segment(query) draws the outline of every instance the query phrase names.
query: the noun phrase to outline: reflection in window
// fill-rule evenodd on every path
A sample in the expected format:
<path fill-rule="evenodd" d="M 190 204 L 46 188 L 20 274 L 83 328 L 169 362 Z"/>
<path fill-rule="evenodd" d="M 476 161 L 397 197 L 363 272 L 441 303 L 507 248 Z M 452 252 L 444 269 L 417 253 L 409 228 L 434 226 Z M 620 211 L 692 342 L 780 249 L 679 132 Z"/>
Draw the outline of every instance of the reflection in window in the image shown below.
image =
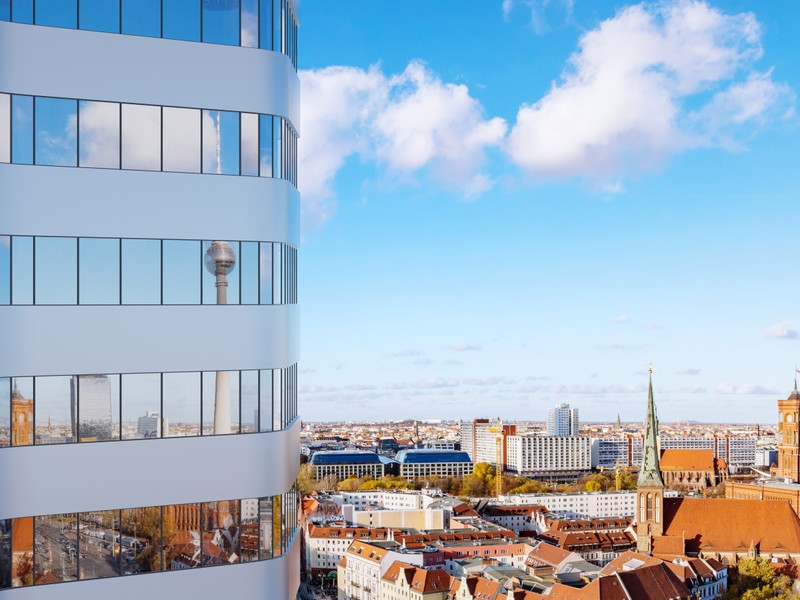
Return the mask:
<path fill-rule="evenodd" d="M 272 392 L 273 405 L 272 411 L 273 417 L 273 430 L 276 431 L 282 429 L 282 422 L 283 413 L 282 409 L 283 399 L 283 379 L 284 371 L 281 369 L 273 369 L 273 394 Z"/>
<path fill-rule="evenodd" d="M 260 176 L 265 177 L 273 177 L 273 160 L 272 156 L 273 152 L 272 143 L 273 136 L 272 131 L 273 120 L 272 116 L 266 115 L 259 115 L 260 124 L 259 145 L 259 154 Z"/>
<path fill-rule="evenodd" d="M 13 95 L 11 101 L 11 130 L 12 152 L 12 162 L 18 164 L 33 164 L 33 141 L 34 137 L 33 132 L 33 96 L 27 96 Z"/>
<path fill-rule="evenodd" d="M 200 18 L 201 10 L 200 3 L 196 0 L 163 0 L 163 35 L 165 38 L 189 41 L 200 41 Z"/>
<path fill-rule="evenodd" d="M 0 519 L 0 590 L 10 588 L 11 586 L 11 555 L 12 540 L 11 529 L 12 519 Z"/>
<path fill-rule="evenodd" d="M 160 242 L 156 240 L 127 240 L 122 241 L 122 304 L 159 304 L 161 300 L 161 292 L 160 269 L 161 265 Z"/>
<path fill-rule="evenodd" d="M 35 12 L 36 24 L 67 28 L 77 28 L 77 0 L 36 0 Z M 16 11 L 16 1 L 13 9 Z"/>
<path fill-rule="evenodd" d="M 0 236 L 0 305 L 8 305 L 11 301 L 11 254 L 10 250 L 11 242 L 11 236 Z"/>
<path fill-rule="evenodd" d="M 70 389 L 70 377 L 36 377 L 35 414 L 34 420 L 36 424 L 35 439 L 35 444 L 50 444 L 71 443 L 75 441 L 74 423 L 71 414 Z"/>
<path fill-rule="evenodd" d="M 161 524 L 161 507 L 147 507 L 122 510 L 120 550 L 120 559 L 124 575 L 149 572 L 157 572 L 163 570 Z"/>
<path fill-rule="evenodd" d="M 11 587 L 29 586 L 34 584 L 33 566 L 34 530 L 32 517 L 12 519 L 11 542 L 11 553 L 12 557 L 11 572 Z"/>
<path fill-rule="evenodd" d="M 11 441 L 10 436 L 11 395 L 11 379 L 7 377 L 0 377 L 0 448 L 9 446 Z"/>
<path fill-rule="evenodd" d="M 164 507 L 163 516 L 164 570 L 180 570 L 199 567 L 201 559 L 200 516 L 200 503 L 173 505 Z"/>
<path fill-rule="evenodd" d="M 258 0 L 241 0 L 241 23 L 240 46 L 247 47 L 257 48 L 259 43 L 258 24 L 259 11 Z"/>
<path fill-rule="evenodd" d="M 272 263 L 273 267 L 272 271 L 273 279 L 273 303 L 280 304 L 284 302 L 283 289 L 283 280 L 282 276 L 283 270 L 283 244 L 273 244 L 273 254 Z"/>
<path fill-rule="evenodd" d="M 13 14 L 11 15 L 14 22 L 30 24 L 33 24 L 33 6 L 34 0 L 13 0 Z"/>
<path fill-rule="evenodd" d="M 81 442 L 87 442 L 113 440 L 118 440 L 120 436 L 119 409 L 120 389 L 119 375 L 82 375 L 71 377 L 71 395 L 72 413 L 77 414 L 78 434 Z"/>
<path fill-rule="evenodd" d="M 161 37 L 161 5 L 160 0 L 122 0 L 122 33 L 136 35 L 152 37 Z"/>
<path fill-rule="evenodd" d="M 240 134 L 239 113 L 226 111 L 203 110 L 203 173 L 210 173 L 239 175 Z"/>
<path fill-rule="evenodd" d="M 200 281 L 201 271 L 200 258 L 201 246 L 199 241 L 193 241 L 163 240 L 163 304 L 198 304 L 200 299 Z"/>
<path fill-rule="evenodd" d="M 10 0 L 0 0 L 0 21 L 11 21 L 10 6 Z M 0 585 L 0 589 L 2 589 L 3 585 Z"/>
<path fill-rule="evenodd" d="M 202 508 L 202 535 L 201 566 L 215 566 L 238 563 L 240 550 L 240 517 L 238 500 L 228 500 L 203 503 Z"/>
<path fill-rule="evenodd" d="M 79 238 L 79 304 L 120 304 L 120 241 L 115 239 L 89 238 Z"/>
<path fill-rule="evenodd" d="M 274 527 L 273 520 L 273 501 L 272 497 L 259 498 L 259 531 L 260 541 L 259 556 L 260 560 L 268 559 L 273 557 L 273 531 Z"/>
<path fill-rule="evenodd" d="M 47 237 L 36 237 L 35 242 L 35 304 L 77 304 L 77 238 Z"/>
<path fill-rule="evenodd" d="M 284 175 L 283 163 L 284 155 L 284 148 L 282 144 L 282 132 L 283 128 L 282 123 L 282 119 L 278 117 L 273 117 L 273 144 L 273 177 L 280 178 Z"/>
<path fill-rule="evenodd" d="M 241 500 L 241 521 L 240 552 L 241 562 L 250 562 L 259 560 L 259 500 L 256 498 Z"/>
<path fill-rule="evenodd" d="M 122 104 L 122 169 L 161 170 L 161 109 L 157 106 Z"/>
<path fill-rule="evenodd" d="M 0 163 L 7 163 L 11 162 L 11 94 L 0 93 Z"/>
<path fill-rule="evenodd" d="M 159 374 L 123 374 L 122 379 L 122 439 L 160 438 L 162 425 L 161 420 L 161 378 Z"/>
<path fill-rule="evenodd" d="M 240 245 L 236 242 L 215 241 L 217 242 L 203 241 L 203 254 L 205 262 L 205 267 L 203 271 L 203 280 L 202 299 L 204 304 L 239 304 L 239 266 L 238 259 Z M 227 275 L 220 275 L 222 280 L 218 281 L 217 268 L 222 268 L 227 271 Z M 216 262 L 209 262 L 209 257 L 224 261 L 224 264 Z"/>
<path fill-rule="evenodd" d="M 259 260 L 260 304 L 272 304 L 274 299 L 272 286 L 273 278 L 273 264 L 272 262 L 273 252 L 272 248 L 273 244 L 268 242 L 262 242 L 260 245 Z"/>
<path fill-rule="evenodd" d="M 36 97 L 35 102 L 35 163 L 41 165 L 77 166 L 77 146 L 76 137 L 77 115 L 77 101 L 57 98 Z"/>
<path fill-rule="evenodd" d="M 261 370 L 260 375 L 259 396 L 260 406 L 259 411 L 260 431 L 264 432 L 271 431 L 273 422 L 272 412 L 273 374 L 273 370 Z"/>
<path fill-rule="evenodd" d="M 241 113 L 241 175 L 258 176 L 259 152 L 259 115 L 248 113 Z"/>
<path fill-rule="evenodd" d="M 241 304 L 258 304 L 259 285 L 258 266 L 258 242 L 243 242 L 239 245 L 241 246 L 240 256 Z M 0 247 L 0 260 L 2 256 L 2 247 Z"/>
<path fill-rule="evenodd" d="M 203 7 L 202 22 L 203 33 L 202 40 L 206 42 L 231 45 L 239 45 L 239 0 L 202 0 Z"/>
<path fill-rule="evenodd" d="M 35 556 L 34 575 L 36 585 L 77 580 L 78 572 L 78 531 L 76 514 L 64 514 L 36 517 L 34 526 L 36 552 Z"/>
<path fill-rule="evenodd" d="M 103 32 L 115 33 L 119 33 L 120 29 L 120 9 L 119 2 L 108 2 L 108 0 L 80 0 L 79 5 L 79 29 Z"/>
<path fill-rule="evenodd" d="M 202 387 L 203 435 L 220 435 L 232 433 L 239 433 L 239 371 L 234 371 L 203 372 Z"/>
<path fill-rule="evenodd" d="M 201 137 L 200 131 L 201 119 L 201 112 L 197 110 L 165 107 L 163 111 L 163 170 L 167 171 L 200 173 Z"/>
<path fill-rule="evenodd" d="M 11 404 L 11 446 L 25 446 L 33 444 L 34 408 L 34 382 L 32 377 L 17 377 L 12 379 Z"/>
<path fill-rule="evenodd" d="M 79 130 L 80 166 L 85 167 L 110 168 L 118 169 L 120 165 L 120 104 L 108 102 L 80 101 L 79 106 L 80 111 Z"/>
<path fill-rule="evenodd" d="M 12 275 L 11 290 L 12 294 L 11 303 L 20 305 L 29 304 L 33 304 L 33 237 L 23 236 L 13 236 L 11 243 L 11 250 L 12 264 L 11 271 Z"/>
<path fill-rule="evenodd" d="M 120 510 L 106 510 L 79 514 L 80 538 L 79 542 L 81 555 L 79 577 L 82 580 L 116 577 L 120 574 Z"/>
<path fill-rule="evenodd" d="M 258 432 L 259 428 L 259 411 L 258 407 L 259 393 L 259 371 L 241 371 L 241 433 L 249 433 Z"/>
<path fill-rule="evenodd" d="M 163 412 L 164 420 L 169 426 L 164 428 L 164 437 L 175 437 L 196 436 L 200 435 L 201 381 L 200 373 L 163 373 Z"/>

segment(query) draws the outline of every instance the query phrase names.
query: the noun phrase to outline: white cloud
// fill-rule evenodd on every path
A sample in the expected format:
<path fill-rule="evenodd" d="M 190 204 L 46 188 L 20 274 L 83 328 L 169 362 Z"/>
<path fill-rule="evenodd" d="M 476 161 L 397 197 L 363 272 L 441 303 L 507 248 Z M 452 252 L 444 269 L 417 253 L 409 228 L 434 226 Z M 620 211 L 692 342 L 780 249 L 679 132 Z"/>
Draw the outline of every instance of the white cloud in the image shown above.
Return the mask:
<path fill-rule="evenodd" d="M 716 387 L 714 391 L 718 394 L 733 395 L 773 395 L 781 393 L 776 389 L 757 384 L 752 384 L 736 385 L 727 383 Z"/>
<path fill-rule="evenodd" d="M 765 337 L 779 339 L 796 339 L 800 338 L 800 331 L 796 328 L 793 327 L 793 321 L 783 321 L 772 326 L 765 331 Z"/>
<path fill-rule="evenodd" d="M 578 50 L 570 57 L 567 69 L 546 95 L 537 102 L 521 105 L 506 148 L 512 160 L 534 177 L 584 176 L 599 181 L 615 181 L 619 176 L 661 166 L 672 154 L 691 147 L 722 144 L 721 132 L 732 135 L 734 128 L 774 114 L 780 105 L 786 113 L 791 95 L 785 86 L 772 82 L 771 71 L 757 73 L 752 64 L 762 56 L 761 29 L 752 12 L 728 16 L 702 2 L 689 0 L 629 6 L 581 37 Z M 689 102 L 706 104 L 689 114 L 683 104 Z M 708 102 L 704 96 L 711 91 L 716 93 Z M 738 80 L 745 73 L 746 82 Z"/>
<path fill-rule="evenodd" d="M 619 324 L 625 324 L 630 323 L 632 322 L 632 318 L 630 316 L 626 315 L 621 315 L 612 319 L 612 322 Z"/>
<path fill-rule="evenodd" d="M 502 4 L 503 16 L 508 21 L 510 14 L 516 6 L 524 6 L 530 13 L 530 22 L 531 26 L 536 33 L 541 35 L 547 32 L 550 28 L 550 20 L 555 16 L 553 13 L 559 12 L 561 17 L 568 18 L 572 15 L 574 4 L 574 0 L 503 0 Z"/>
<path fill-rule="evenodd" d="M 392 356 L 397 357 L 412 357 L 421 356 L 423 352 L 410 348 L 404 348 L 400 350 L 392 353 L 391 354 Z"/>
<path fill-rule="evenodd" d="M 685 368 L 676 372 L 677 374 L 682 375 L 695 376 L 700 374 L 700 369 L 692 368 Z"/>
<path fill-rule="evenodd" d="M 478 351 L 482 349 L 481 345 L 476 344 L 462 343 L 457 343 L 449 346 L 448 349 L 455 351 L 461 352 L 468 351 Z"/>
<path fill-rule="evenodd" d="M 486 119 L 479 102 L 471 96 L 466 86 L 444 82 L 423 64 L 415 61 L 410 63 L 401 74 L 386 76 L 376 64 L 366 70 L 350 67 L 336 66 L 300 72 L 303 102 L 301 136 L 299 151 L 304 226 L 318 226 L 330 218 L 337 207 L 331 182 L 350 156 L 378 162 L 391 176 L 412 177 L 421 173 L 432 178 L 447 188 L 457 190 L 466 198 L 474 198 L 493 186 L 493 180 L 482 171 L 486 149 L 501 144 L 506 132 L 506 122 L 499 118 Z"/>

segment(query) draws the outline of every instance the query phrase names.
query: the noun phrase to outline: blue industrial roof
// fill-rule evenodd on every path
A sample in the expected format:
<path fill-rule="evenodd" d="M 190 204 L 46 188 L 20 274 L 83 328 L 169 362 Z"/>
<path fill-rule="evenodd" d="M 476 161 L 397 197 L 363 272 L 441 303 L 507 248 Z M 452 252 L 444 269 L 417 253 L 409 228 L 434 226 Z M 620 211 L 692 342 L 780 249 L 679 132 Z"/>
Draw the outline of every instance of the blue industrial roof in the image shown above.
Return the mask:
<path fill-rule="evenodd" d="M 323 451 L 315 452 L 310 459 L 310 463 L 319 465 L 326 464 L 378 464 L 381 462 L 378 455 L 374 452 L 369 451 L 347 450 L 339 450 L 337 451 Z"/>
<path fill-rule="evenodd" d="M 397 461 L 387 456 L 381 455 L 379 455 L 379 460 L 384 464 L 395 464 L 398 462 Z"/>
<path fill-rule="evenodd" d="M 409 449 L 398 452 L 395 459 L 400 463 L 412 464 L 413 463 L 467 463 L 471 462 L 469 455 L 465 452 L 437 449 Z"/>

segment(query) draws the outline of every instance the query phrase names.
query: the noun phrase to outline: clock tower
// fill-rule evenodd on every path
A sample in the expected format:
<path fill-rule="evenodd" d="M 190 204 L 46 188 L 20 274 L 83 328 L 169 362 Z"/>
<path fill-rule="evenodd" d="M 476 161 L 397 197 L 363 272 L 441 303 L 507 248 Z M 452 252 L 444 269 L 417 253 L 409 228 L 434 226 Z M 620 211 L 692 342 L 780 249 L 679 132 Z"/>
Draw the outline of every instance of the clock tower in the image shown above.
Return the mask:
<path fill-rule="evenodd" d="M 795 375 L 795 386 L 793 391 L 787 399 L 778 401 L 779 418 L 778 425 L 778 431 L 782 438 L 779 449 L 777 476 L 787 478 L 796 483 L 800 481 L 800 422 L 800 396 L 797 385 L 797 379 Z"/>

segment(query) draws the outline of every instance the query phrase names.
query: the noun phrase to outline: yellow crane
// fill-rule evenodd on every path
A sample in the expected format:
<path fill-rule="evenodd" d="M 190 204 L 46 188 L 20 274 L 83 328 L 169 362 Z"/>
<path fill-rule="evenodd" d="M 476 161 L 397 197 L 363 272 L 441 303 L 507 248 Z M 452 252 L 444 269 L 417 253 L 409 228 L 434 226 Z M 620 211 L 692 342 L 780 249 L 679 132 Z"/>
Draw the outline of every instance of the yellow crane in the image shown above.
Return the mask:
<path fill-rule="evenodd" d="M 488 431 L 495 434 L 495 447 L 496 451 L 495 458 L 496 475 L 495 480 L 495 496 L 499 498 L 502 492 L 503 455 L 503 441 L 504 435 L 502 422 L 498 417 L 493 426 L 488 427 Z"/>

